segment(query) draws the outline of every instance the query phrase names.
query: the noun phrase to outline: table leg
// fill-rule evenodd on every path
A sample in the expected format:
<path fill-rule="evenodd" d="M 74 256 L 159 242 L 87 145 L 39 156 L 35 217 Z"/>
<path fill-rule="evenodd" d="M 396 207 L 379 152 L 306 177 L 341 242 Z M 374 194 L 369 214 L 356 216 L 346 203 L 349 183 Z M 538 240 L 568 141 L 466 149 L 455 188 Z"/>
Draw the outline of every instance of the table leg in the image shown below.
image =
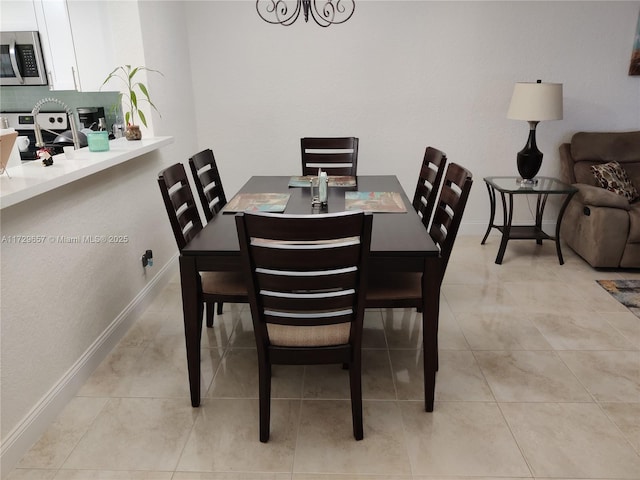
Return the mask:
<path fill-rule="evenodd" d="M 548 194 L 539 194 L 537 198 L 536 212 L 536 216 L 535 225 L 539 236 L 536 237 L 536 242 L 538 245 L 542 245 L 542 223 L 543 215 L 546 204 L 548 198 Z"/>
<path fill-rule="evenodd" d="M 422 315 L 423 323 L 423 346 L 425 411 L 432 412 L 434 408 L 434 400 L 436 373 L 438 368 L 438 344 L 437 340 L 441 278 L 440 272 L 440 263 L 439 258 L 434 256 L 425 259 L 425 268 L 423 278 L 423 311 Z"/>
<path fill-rule="evenodd" d="M 542 196 L 540 193 L 537 197 L 536 208 L 535 221 L 535 225 L 537 230 L 541 231 L 542 227 L 542 220 L 544 207 L 544 203 L 542 201 Z M 536 237 L 536 244 L 541 245 L 542 243 L 542 238 Z"/>
<path fill-rule="evenodd" d="M 202 302 L 200 296 L 200 277 L 196 267 L 195 259 L 192 257 L 181 256 L 179 257 L 183 309 L 183 314 L 187 357 L 191 399 L 192 406 L 197 408 L 200 404 L 200 351 L 202 324 Z"/>
<path fill-rule="evenodd" d="M 565 200 L 563 203 L 558 215 L 556 223 L 556 228 L 555 237 L 557 254 L 559 261 L 560 265 L 564 265 L 564 262 L 561 250 L 560 239 L 560 229 L 563 216 L 566 209 L 569 203 L 575 192 L 572 192 L 566 196 Z"/>
<path fill-rule="evenodd" d="M 490 202 L 490 218 L 488 226 L 485 234 L 481 242 L 482 246 L 484 244 L 491 230 L 494 226 L 495 211 L 496 201 L 495 195 L 495 191 L 487 182 L 486 186 L 488 191 Z"/>
<path fill-rule="evenodd" d="M 509 193 L 509 205 L 507 209 L 505 197 L 505 193 L 501 192 L 501 196 L 503 209 L 503 233 L 501 243 L 499 249 L 495 262 L 497 264 L 501 264 L 505 253 L 507 244 L 510 237 L 510 233 L 512 221 L 513 211 L 513 195 Z"/>

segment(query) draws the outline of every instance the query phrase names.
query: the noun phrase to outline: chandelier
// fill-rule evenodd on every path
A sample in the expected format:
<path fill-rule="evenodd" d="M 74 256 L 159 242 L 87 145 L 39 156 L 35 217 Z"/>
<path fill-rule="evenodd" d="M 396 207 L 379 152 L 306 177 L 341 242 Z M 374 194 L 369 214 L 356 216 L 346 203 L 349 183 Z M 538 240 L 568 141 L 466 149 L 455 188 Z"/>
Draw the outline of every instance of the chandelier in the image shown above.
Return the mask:
<path fill-rule="evenodd" d="M 256 0 L 256 8 L 259 15 L 264 21 L 273 24 L 278 24 L 286 26 L 292 25 L 297 19 L 302 11 L 304 14 L 305 22 L 308 22 L 310 15 L 320 27 L 327 27 L 334 24 L 340 24 L 345 22 L 350 19 L 354 12 L 355 8 L 355 4 L 354 0 L 295 0 L 295 6 L 293 0 Z"/>

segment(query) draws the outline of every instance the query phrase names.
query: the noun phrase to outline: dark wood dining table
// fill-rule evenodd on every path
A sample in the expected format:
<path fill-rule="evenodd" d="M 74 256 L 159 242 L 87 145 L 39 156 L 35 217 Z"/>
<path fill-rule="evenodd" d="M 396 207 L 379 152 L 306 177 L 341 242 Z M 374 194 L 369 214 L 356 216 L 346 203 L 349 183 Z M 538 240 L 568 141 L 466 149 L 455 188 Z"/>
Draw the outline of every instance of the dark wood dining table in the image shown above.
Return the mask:
<path fill-rule="evenodd" d="M 237 193 L 290 193 L 284 214 L 304 214 L 341 212 L 345 210 L 345 191 L 376 192 L 396 192 L 401 194 L 407 213 L 374 213 L 369 265 L 370 272 L 424 272 L 423 283 L 423 305 L 422 309 L 425 411 L 433 411 L 434 401 L 435 379 L 437 367 L 437 337 L 440 291 L 440 283 L 438 277 L 438 248 L 429 235 L 395 176 L 357 176 L 357 187 L 329 187 L 327 206 L 320 210 L 312 206 L 310 188 L 288 187 L 290 176 L 253 176 Z M 199 284 L 199 271 L 240 271 L 241 261 L 234 216 L 231 212 L 219 215 L 199 232 L 180 253 L 179 259 L 185 334 L 191 401 L 193 407 L 199 406 L 201 398 L 200 383 L 202 317 L 199 313 L 201 300 Z"/>

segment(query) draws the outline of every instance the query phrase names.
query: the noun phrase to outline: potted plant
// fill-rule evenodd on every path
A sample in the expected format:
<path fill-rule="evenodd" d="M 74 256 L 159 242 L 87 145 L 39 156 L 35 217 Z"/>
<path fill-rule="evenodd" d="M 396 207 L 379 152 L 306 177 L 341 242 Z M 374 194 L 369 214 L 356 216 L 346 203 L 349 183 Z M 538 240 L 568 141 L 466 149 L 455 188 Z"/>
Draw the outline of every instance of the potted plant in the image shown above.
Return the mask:
<path fill-rule="evenodd" d="M 113 78 L 117 78 L 125 84 L 126 88 L 118 94 L 121 104 L 124 98 L 128 107 L 125 113 L 125 122 L 127 126 L 125 131 L 125 135 L 128 140 L 141 140 L 141 132 L 139 127 L 136 123 L 136 115 L 145 127 L 147 127 L 147 121 L 144 113 L 140 108 L 140 104 L 144 102 L 148 103 L 152 108 L 159 112 L 151 100 L 148 90 L 145 84 L 139 81 L 135 78 L 138 73 L 142 71 L 154 72 L 163 75 L 160 71 L 151 69 L 144 66 L 133 67 L 130 65 L 123 65 L 115 68 L 107 77 L 102 84 L 101 89 Z"/>

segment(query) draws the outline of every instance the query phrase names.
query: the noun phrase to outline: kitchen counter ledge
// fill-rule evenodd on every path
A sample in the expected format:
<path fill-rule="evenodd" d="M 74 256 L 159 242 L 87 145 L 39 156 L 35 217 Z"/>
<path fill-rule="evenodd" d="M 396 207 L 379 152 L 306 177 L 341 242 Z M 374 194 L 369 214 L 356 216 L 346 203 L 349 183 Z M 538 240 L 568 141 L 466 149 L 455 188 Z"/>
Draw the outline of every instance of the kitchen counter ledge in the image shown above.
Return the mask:
<path fill-rule="evenodd" d="M 139 141 L 129 141 L 124 138 L 109 141 L 110 150 L 106 152 L 90 152 L 87 147 L 74 151 L 74 159 L 68 159 L 62 154 L 53 156 L 54 164 L 45 168 L 40 161 L 23 162 L 21 165 L 8 168 L 9 178 L 6 173 L 0 175 L 0 210 L 47 192 L 133 159 L 174 142 L 172 136 L 159 137 L 145 138 Z"/>

